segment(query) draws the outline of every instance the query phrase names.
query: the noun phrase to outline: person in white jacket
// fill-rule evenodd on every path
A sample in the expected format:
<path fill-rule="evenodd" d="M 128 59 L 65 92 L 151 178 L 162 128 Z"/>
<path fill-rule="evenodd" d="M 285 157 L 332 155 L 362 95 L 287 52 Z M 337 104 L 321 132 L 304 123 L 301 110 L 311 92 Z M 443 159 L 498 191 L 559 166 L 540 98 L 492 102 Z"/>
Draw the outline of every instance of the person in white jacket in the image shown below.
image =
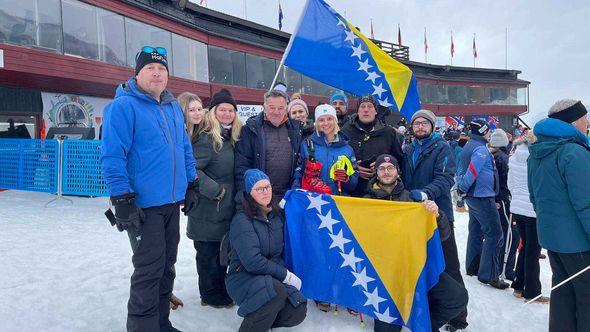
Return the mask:
<path fill-rule="evenodd" d="M 540 272 L 539 258 L 541 247 L 538 241 L 536 225 L 536 215 L 532 204 L 530 201 L 527 179 L 527 160 L 529 156 L 529 145 L 535 142 L 535 137 L 531 130 L 528 134 L 514 141 L 515 149 L 513 155 L 509 158 L 508 187 L 512 195 L 510 210 L 512 222 L 516 222 L 520 236 L 523 245 L 518 254 L 516 272 L 516 277 L 511 286 L 514 290 L 514 296 L 518 298 L 532 299 L 541 293 Z M 548 303 L 550 298 L 542 297 L 535 301 L 543 303 Z"/>

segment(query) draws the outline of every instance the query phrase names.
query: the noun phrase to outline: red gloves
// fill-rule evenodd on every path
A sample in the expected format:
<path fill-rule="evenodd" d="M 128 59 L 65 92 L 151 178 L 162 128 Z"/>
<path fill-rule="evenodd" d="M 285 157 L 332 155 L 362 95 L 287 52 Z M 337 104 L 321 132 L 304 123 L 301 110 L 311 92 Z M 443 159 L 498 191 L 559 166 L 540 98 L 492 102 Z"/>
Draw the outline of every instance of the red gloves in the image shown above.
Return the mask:
<path fill-rule="evenodd" d="M 334 171 L 334 181 L 337 182 L 341 182 L 346 183 L 350 180 L 349 179 L 344 169 L 337 169 L 335 170 Z"/>

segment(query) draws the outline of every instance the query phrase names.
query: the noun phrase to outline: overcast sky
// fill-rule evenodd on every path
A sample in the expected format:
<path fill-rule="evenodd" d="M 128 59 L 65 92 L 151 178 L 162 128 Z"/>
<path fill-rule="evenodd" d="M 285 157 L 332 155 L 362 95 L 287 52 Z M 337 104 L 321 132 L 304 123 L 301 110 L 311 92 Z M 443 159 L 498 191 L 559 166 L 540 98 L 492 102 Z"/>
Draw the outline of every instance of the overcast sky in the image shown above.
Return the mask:
<path fill-rule="evenodd" d="M 397 38 L 397 25 L 400 24 L 403 44 L 410 47 L 410 58 L 414 61 L 424 62 L 424 29 L 426 28 L 428 44 L 428 63 L 450 65 L 450 35 L 453 30 L 455 49 L 453 65 L 473 67 L 472 43 L 475 32 L 478 55 L 476 67 L 505 69 L 506 45 L 504 29 L 508 28 L 508 68 L 523 71 L 519 78 L 530 81 L 530 115 L 524 117 L 531 122 L 546 115 L 548 109 L 557 99 L 566 98 L 581 99 L 586 105 L 590 104 L 590 91 L 587 83 L 590 76 L 590 24 L 586 23 L 590 15 L 590 1 L 534 1 L 530 0 L 496 1 L 459 1 L 453 0 L 431 1 L 422 0 L 412 1 L 384 0 L 326 0 L 329 4 L 354 25 L 359 27 L 368 37 L 372 18 L 376 39 L 395 42 Z M 278 29 L 278 0 L 207 0 L 208 8 L 243 18 L 247 12 L 246 19 Z M 284 17 L 282 30 L 291 33 L 296 25 L 304 5 L 303 0 L 281 0 Z"/>

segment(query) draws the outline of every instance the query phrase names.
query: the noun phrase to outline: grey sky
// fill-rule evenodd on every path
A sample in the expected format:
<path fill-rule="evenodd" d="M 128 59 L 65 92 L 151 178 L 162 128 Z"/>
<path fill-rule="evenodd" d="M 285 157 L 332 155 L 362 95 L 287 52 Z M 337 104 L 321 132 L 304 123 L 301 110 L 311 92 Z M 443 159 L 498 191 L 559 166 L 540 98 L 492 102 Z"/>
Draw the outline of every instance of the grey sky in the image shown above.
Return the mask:
<path fill-rule="evenodd" d="M 453 65 L 473 67 L 472 45 L 473 33 L 475 33 L 478 55 L 475 66 L 487 68 L 505 68 L 505 28 L 508 27 L 508 69 L 522 70 L 521 78 L 530 81 L 530 114 L 524 118 L 532 122 L 544 116 L 555 100 L 563 98 L 581 99 L 585 104 L 590 104 L 590 92 L 586 83 L 590 74 L 590 45 L 588 41 L 590 26 L 586 22 L 590 14 L 590 2 L 581 0 L 571 1 L 463 1 L 453 0 L 433 1 L 363 0 L 326 0 L 329 4 L 366 34 L 370 34 L 370 22 L 372 18 L 376 39 L 397 41 L 397 24 L 401 26 L 403 44 L 409 46 L 411 60 L 424 62 L 424 27 L 427 31 L 428 48 L 428 62 L 435 64 L 450 64 L 450 32 L 453 31 L 455 50 Z M 207 0 L 208 8 L 243 18 L 246 4 L 247 19 L 278 29 L 278 0 Z M 293 31 L 304 5 L 303 0 L 281 0 L 284 17 L 283 30 L 287 32 Z"/>

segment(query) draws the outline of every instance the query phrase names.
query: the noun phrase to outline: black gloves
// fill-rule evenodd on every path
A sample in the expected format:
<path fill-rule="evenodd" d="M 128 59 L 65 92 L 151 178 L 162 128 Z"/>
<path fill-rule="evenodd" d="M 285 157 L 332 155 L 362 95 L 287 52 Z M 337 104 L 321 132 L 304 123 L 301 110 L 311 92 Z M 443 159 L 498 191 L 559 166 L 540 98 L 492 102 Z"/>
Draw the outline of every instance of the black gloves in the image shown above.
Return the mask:
<path fill-rule="evenodd" d="M 117 228 L 121 232 L 130 228 L 134 227 L 139 230 L 144 219 L 145 219 L 145 215 L 141 209 L 135 204 L 136 193 L 129 193 L 123 195 L 111 197 L 111 202 L 114 207 L 115 211 L 115 221 Z"/>
<path fill-rule="evenodd" d="M 199 187 L 199 180 L 198 178 L 191 182 L 189 183 L 185 194 L 184 206 L 181 210 L 184 214 L 185 216 L 189 214 L 197 205 L 199 198 L 198 199 Z"/>

